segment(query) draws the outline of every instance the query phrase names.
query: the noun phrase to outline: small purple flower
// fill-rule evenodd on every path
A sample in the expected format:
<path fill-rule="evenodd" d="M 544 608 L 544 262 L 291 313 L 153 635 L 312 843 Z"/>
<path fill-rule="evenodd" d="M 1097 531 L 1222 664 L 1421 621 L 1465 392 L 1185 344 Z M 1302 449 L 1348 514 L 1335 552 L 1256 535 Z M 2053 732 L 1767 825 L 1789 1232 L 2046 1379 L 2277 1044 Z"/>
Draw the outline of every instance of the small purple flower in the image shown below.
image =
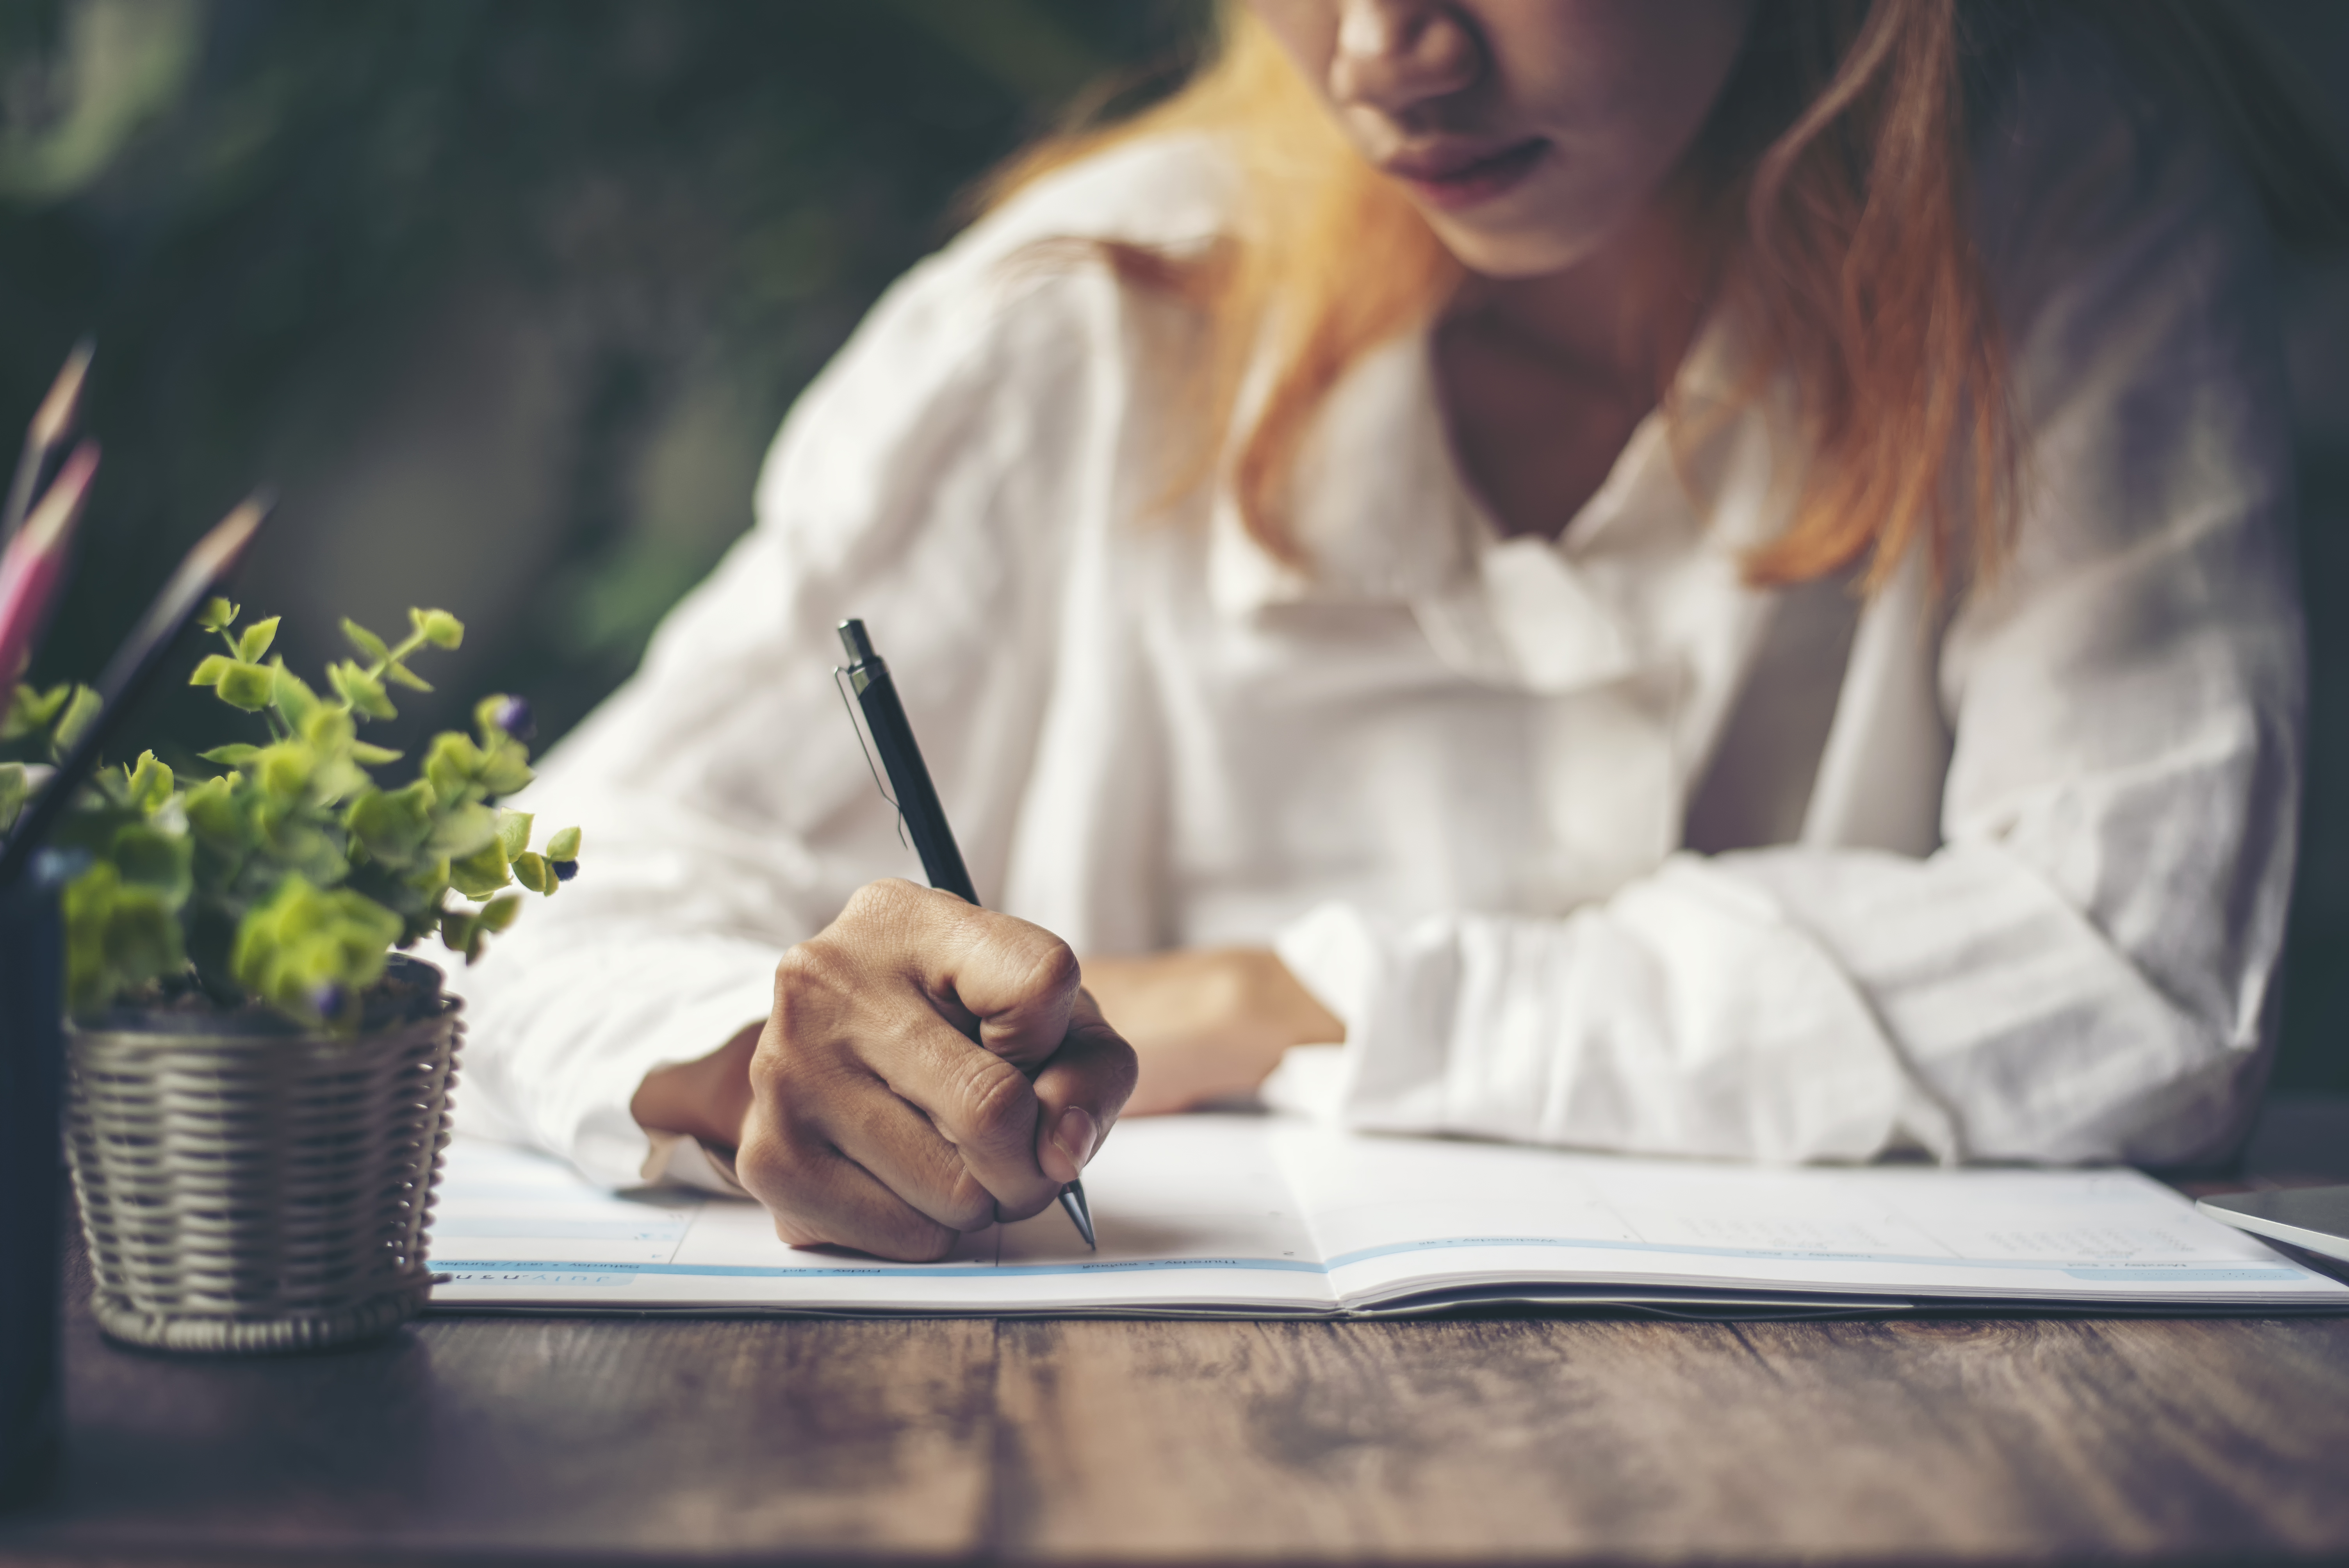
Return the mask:
<path fill-rule="evenodd" d="M 569 882 L 578 873 L 579 862 L 574 860 L 550 861 L 552 869 L 559 882 Z"/>
<path fill-rule="evenodd" d="M 526 743 L 534 738 L 536 731 L 531 706 L 525 698 L 518 696 L 508 696 L 495 713 L 494 721 L 498 727 L 518 741 Z"/>
<path fill-rule="evenodd" d="M 333 982 L 325 982 L 311 990 L 308 1000 L 314 1011 L 323 1017 L 332 1018 L 340 1014 L 347 999 L 347 994 L 343 986 Z"/>

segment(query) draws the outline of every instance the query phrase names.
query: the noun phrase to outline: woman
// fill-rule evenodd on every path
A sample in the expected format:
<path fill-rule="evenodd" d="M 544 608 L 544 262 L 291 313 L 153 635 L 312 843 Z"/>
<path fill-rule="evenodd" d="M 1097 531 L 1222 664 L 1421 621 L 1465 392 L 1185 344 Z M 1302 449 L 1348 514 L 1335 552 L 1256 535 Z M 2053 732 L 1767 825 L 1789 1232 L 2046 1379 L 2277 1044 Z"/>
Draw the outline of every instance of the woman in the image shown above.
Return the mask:
<path fill-rule="evenodd" d="M 1283 1073 L 1286 1091 L 1355 1125 L 1762 1161 L 1861 1160 L 1906 1148 L 1949 1159 L 2187 1161 L 2236 1137 L 2264 1065 L 2292 862 L 2302 719 L 2286 419 L 2259 212 L 2240 170 L 2070 9 L 1957 9 L 1951 0 L 1254 0 L 1193 87 L 1133 126 L 1048 146 L 1014 170 L 992 212 L 895 287 L 786 422 L 760 487 L 761 525 L 668 623 L 641 673 L 552 758 L 537 805 L 589 827 L 596 869 L 471 977 L 474 1125 L 544 1143 L 610 1181 L 732 1170 L 790 1240 L 936 1257 L 965 1230 L 1040 1211 L 1125 1110 L 1170 1109 L 1257 1087 L 1292 1045 L 1343 1039 L 1334 1074 Z M 988 911 L 885 877 L 910 865 L 831 688 L 834 622 L 861 614 L 891 663 Z"/>

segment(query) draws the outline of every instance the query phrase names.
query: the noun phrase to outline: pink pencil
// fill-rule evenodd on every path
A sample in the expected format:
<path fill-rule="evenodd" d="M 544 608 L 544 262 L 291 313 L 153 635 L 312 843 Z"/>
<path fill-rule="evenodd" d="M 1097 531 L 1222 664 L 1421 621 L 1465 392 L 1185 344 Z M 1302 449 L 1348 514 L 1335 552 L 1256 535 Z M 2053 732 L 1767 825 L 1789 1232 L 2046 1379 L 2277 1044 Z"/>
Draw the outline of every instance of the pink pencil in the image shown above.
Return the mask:
<path fill-rule="evenodd" d="M 81 399 L 93 354 L 93 344 L 86 337 L 75 346 L 29 425 L 21 456 L 4 504 L 0 502 L 0 548 L 12 542 L 31 507 L 50 480 L 52 461 L 70 433 L 78 416 Z"/>
<path fill-rule="evenodd" d="M 98 462 L 98 449 L 95 442 L 84 441 L 75 449 L 0 560 L 0 681 L 13 685 L 28 660 L 63 578 L 66 556 Z"/>

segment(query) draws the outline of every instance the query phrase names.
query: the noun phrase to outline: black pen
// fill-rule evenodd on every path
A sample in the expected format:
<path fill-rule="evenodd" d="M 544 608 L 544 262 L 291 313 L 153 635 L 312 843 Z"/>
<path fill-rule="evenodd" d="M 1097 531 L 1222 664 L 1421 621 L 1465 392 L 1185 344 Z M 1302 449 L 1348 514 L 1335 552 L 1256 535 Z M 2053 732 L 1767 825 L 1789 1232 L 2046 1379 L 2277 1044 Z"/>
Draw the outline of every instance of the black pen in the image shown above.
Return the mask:
<path fill-rule="evenodd" d="M 895 691 L 886 664 L 874 650 L 862 621 L 851 618 L 839 624 L 838 634 L 850 660 L 846 672 L 903 818 L 931 886 L 953 893 L 976 907 L 980 903 Z M 1064 1184 L 1058 1200 L 1090 1249 L 1097 1250 L 1094 1229 L 1081 1179 Z"/>

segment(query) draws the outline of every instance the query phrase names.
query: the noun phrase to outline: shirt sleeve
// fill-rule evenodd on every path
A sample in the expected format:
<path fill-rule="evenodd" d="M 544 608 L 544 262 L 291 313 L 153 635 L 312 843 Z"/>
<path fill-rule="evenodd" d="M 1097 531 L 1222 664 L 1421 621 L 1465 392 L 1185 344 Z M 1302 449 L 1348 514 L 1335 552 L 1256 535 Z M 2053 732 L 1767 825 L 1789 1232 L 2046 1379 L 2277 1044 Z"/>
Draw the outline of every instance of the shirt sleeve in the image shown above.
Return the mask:
<path fill-rule="evenodd" d="M 2238 179 L 2207 143 L 2131 94 L 2101 55 L 2075 48 L 2028 70 L 1982 143 L 1981 241 L 2009 335 L 2018 422 L 2027 435 L 2014 558 L 1960 606 L 1940 645 L 1939 698 L 1955 743 L 1942 790 L 1940 850 L 1923 858 L 1816 844 L 1672 860 L 1605 901 L 1555 921 L 1459 914 L 1391 925 L 1343 905 L 1324 906 L 1281 934 L 1282 957 L 1349 1026 L 1339 1112 L 1364 1129 L 1453 1131 L 1592 1147 L 1781 1161 L 1859 1159 L 1909 1144 L 1951 1158 L 2171 1163 L 2219 1151 L 2239 1132 L 2262 1071 L 2291 882 L 2302 746 L 2303 663 L 2290 547 L 2290 425 L 2262 231 Z"/>
<path fill-rule="evenodd" d="M 758 490 L 758 525 L 665 623 L 638 673 L 548 757 L 537 781 L 512 803 L 548 827 L 582 826 L 581 873 L 493 943 L 482 963 L 451 978 L 469 1008 L 460 1125 L 563 1154 L 593 1179 L 619 1185 L 645 1179 L 650 1145 L 628 1110 L 633 1094 L 654 1068 L 703 1057 L 770 1013 L 772 973 L 782 949 L 823 928 L 859 884 L 893 872 L 917 876 L 834 683 L 839 619 L 862 616 L 889 662 L 983 896 L 994 896 L 1048 684 L 1060 535 L 1081 507 L 1069 455 L 1099 444 L 1091 351 L 1114 293 L 1089 274 L 1025 275 L 963 245 L 920 266 L 889 294 L 796 407 L 771 451 Z"/>

